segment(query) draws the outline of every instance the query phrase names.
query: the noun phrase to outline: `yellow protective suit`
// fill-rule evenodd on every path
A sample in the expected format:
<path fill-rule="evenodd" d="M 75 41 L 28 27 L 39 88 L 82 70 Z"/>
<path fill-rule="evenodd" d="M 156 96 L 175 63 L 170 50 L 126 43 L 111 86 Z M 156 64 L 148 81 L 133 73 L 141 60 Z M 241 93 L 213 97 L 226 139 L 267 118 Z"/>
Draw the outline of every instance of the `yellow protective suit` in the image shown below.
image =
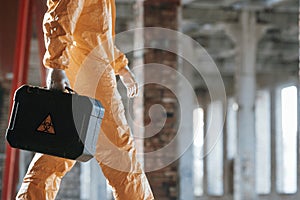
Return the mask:
<path fill-rule="evenodd" d="M 89 96 L 100 100 L 105 108 L 105 113 L 101 127 L 101 132 L 97 144 L 95 157 L 101 167 L 103 172 L 113 189 L 115 199 L 120 200 L 149 200 L 154 199 L 147 179 L 140 165 L 136 159 L 136 151 L 124 113 L 124 108 L 121 101 L 121 98 L 117 90 L 115 75 L 121 69 L 127 65 L 127 60 L 124 54 L 119 51 L 114 45 L 112 36 L 114 35 L 115 7 L 114 0 L 48 0 L 48 10 L 45 15 L 44 22 L 45 42 L 47 50 L 44 60 L 45 67 L 64 69 L 70 81 L 71 86 L 80 94 Z M 74 166 L 75 161 L 42 154 L 36 154 L 33 159 L 25 176 L 20 189 L 17 195 L 17 199 L 36 200 L 46 200 L 55 199 L 62 177 Z"/>

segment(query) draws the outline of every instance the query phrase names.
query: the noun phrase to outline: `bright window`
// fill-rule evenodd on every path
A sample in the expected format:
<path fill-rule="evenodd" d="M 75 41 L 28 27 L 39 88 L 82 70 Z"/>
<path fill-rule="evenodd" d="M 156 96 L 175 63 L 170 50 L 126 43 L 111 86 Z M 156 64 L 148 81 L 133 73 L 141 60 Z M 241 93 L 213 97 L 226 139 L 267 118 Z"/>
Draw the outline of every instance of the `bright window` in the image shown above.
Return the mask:
<path fill-rule="evenodd" d="M 256 105 L 255 114 L 256 148 L 256 190 L 258 194 L 266 194 L 270 193 L 271 185 L 271 150 L 270 152 L 271 146 L 271 130 L 270 99 L 270 92 L 263 90 L 257 92 Z"/>
<path fill-rule="evenodd" d="M 203 165 L 203 149 L 204 125 L 204 121 L 203 116 L 204 118 L 203 110 L 202 108 L 198 108 L 194 110 L 193 115 L 193 123 L 194 141 L 193 145 L 194 151 L 194 196 L 199 196 L 203 195 L 203 170 L 204 172 Z"/>
<path fill-rule="evenodd" d="M 216 101 L 209 104 L 207 111 L 206 125 L 207 129 L 205 139 L 206 155 L 205 156 L 207 163 L 207 191 L 209 195 L 217 196 L 221 196 L 224 192 L 223 187 L 223 147 L 223 140 L 222 133 L 219 132 L 219 127 L 223 127 L 223 105 L 221 101 Z"/>
<path fill-rule="evenodd" d="M 280 95 L 281 107 L 280 106 L 281 115 L 278 128 L 280 128 L 278 133 L 277 142 L 279 148 L 276 153 L 278 153 L 277 158 L 280 162 L 277 162 L 277 188 L 279 192 L 284 193 L 291 194 L 297 192 L 297 89 L 295 86 L 285 87 L 286 88 L 281 89 Z"/>

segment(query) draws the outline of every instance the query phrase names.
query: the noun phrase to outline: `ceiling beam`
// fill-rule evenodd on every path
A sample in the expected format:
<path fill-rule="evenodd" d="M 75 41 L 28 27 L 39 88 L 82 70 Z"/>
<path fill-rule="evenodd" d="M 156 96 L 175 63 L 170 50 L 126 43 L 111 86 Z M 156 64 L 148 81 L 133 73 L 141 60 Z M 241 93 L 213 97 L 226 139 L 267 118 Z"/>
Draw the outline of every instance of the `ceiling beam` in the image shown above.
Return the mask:
<path fill-rule="evenodd" d="M 182 11 L 183 19 L 188 20 L 195 22 L 199 24 L 220 23 L 235 23 L 239 22 L 241 10 L 230 7 L 206 6 L 203 7 L 198 5 L 190 4 L 184 6 Z M 275 8 L 267 8 L 256 11 L 258 16 L 257 23 L 260 24 L 273 24 L 280 27 L 286 27 L 290 25 L 294 25 L 298 23 L 299 7 L 289 7 L 285 8 L 281 7 L 277 7 Z"/>
<path fill-rule="evenodd" d="M 133 20 L 135 18 L 135 14 L 136 12 L 134 10 L 135 1 L 131 0 L 117 0 L 116 3 L 116 11 L 117 19 L 118 19 Z"/>
<path fill-rule="evenodd" d="M 185 6 L 184 6 L 182 11 L 183 19 L 190 20 L 197 22 L 201 24 L 205 23 L 228 22 L 232 23 L 237 22 L 238 22 L 239 16 L 239 11 L 228 8 L 223 8 L 215 6 L 208 6 L 203 7 L 195 6 L 191 5 Z"/>

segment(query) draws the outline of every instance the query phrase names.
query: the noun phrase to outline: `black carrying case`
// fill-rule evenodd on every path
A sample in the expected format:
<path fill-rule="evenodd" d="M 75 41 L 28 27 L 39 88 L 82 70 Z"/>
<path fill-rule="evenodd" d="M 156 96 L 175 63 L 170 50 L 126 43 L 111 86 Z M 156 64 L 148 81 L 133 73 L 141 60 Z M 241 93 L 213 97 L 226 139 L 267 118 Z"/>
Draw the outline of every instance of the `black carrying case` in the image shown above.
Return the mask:
<path fill-rule="evenodd" d="M 75 94 L 66 93 L 58 91 L 54 91 L 43 88 L 26 85 L 24 85 L 17 89 L 14 95 L 14 102 L 11 114 L 8 128 L 6 132 L 6 138 L 8 142 L 12 147 L 61 157 L 81 161 L 87 161 L 92 158 L 96 150 L 96 144 L 100 130 L 101 121 L 104 115 L 104 109 L 99 101 L 88 97 Z"/>

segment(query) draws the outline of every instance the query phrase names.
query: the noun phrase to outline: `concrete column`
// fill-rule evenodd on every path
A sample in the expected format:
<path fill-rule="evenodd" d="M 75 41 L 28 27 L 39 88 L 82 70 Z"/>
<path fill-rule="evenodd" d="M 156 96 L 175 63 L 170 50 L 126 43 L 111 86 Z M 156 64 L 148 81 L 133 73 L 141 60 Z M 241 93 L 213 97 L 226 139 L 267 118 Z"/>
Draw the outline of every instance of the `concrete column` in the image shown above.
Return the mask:
<path fill-rule="evenodd" d="M 232 193 L 232 172 L 231 168 L 232 164 L 232 161 L 233 160 L 229 159 L 228 152 L 228 146 L 230 143 L 230 141 L 229 141 L 231 138 L 227 130 L 228 130 L 227 125 L 228 127 L 228 123 L 226 123 L 224 124 L 223 135 L 223 178 L 224 196 Z M 230 104 L 227 104 L 223 105 L 225 110 L 227 107 L 227 118 L 228 116 L 228 112 L 230 112 L 228 106 Z"/>
<path fill-rule="evenodd" d="M 255 73 L 256 61 L 256 43 L 257 41 L 255 31 L 256 31 L 255 22 L 256 24 L 255 12 L 243 11 L 241 15 L 240 27 L 241 35 L 238 39 L 238 41 L 240 52 L 237 57 L 236 82 L 236 99 L 238 106 L 237 120 L 238 142 L 238 152 L 235 167 L 235 183 L 234 200 L 254 200 L 258 198 L 255 192 L 255 111 L 255 103 L 256 81 Z"/>
<path fill-rule="evenodd" d="M 80 177 L 80 199 L 85 200 L 101 199 L 105 200 L 106 199 L 107 191 L 106 179 L 103 174 L 96 160 L 92 159 L 91 161 L 84 163 L 80 163 L 80 172 L 81 170 Z"/>
<path fill-rule="evenodd" d="M 278 104 L 277 96 L 278 97 L 275 86 L 274 88 L 273 86 L 271 89 L 271 110 L 270 108 L 271 115 L 270 113 L 271 119 L 271 167 L 271 196 L 274 198 L 272 199 L 276 198 L 277 192 L 277 185 L 276 180 L 278 179 L 277 174 L 277 167 L 278 169 L 277 163 L 280 160 L 282 160 L 282 156 L 276 156 L 280 154 L 278 154 L 277 149 L 278 145 L 276 145 L 277 140 L 278 142 L 277 132 L 277 128 L 276 124 L 278 124 L 277 121 L 276 117 L 279 116 L 277 114 L 278 108 L 277 110 Z"/>
<path fill-rule="evenodd" d="M 203 193 L 206 197 L 208 194 L 208 170 L 207 157 L 206 155 L 203 159 L 203 172 L 204 170 L 203 179 Z M 199 101 L 203 108 L 204 114 L 203 118 L 205 122 L 206 121 L 208 117 L 208 107 L 210 100 L 208 96 L 209 94 L 206 92 L 202 92 L 202 94 L 201 101 Z M 204 130 L 208 130 L 207 123 L 204 123 Z M 204 151 L 206 151 L 207 147 L 207 143 L 204 143 Z M 204 138 L 207 137 L 207 131 L 204 131 Z"/>
<path fill-rule="evenodd" d="M 237 130 L 238 134 L 237 143 L 237 155 L 234 167 L 234 200 L 256 200 L 257 196 L 255 186 L 255 107 L 256 85 L 256 61 L 257 43 L 265 28 L 256 24 L 256 18 L 255 11 L 245 9 L 241 11 L 240 23 L 236 25 L 227 26 L 227 32 L 232 38 L 235 41 L 238 51 L 236 58 L 236 66 L 237 66 L 235 75 L 236 83 L 236 101 L 238 106 L 237 117 Z"/>
<path fill-rule="evenodd" d="M 143 31 L 139 29 L 144 27 L 144 14 L 143 1 L 136 1 L 135 6 L 135 20 L 134 24 L 137 29 L 134 33 L 134 43 L 133 62 L 133 71 L 136 77 L 136 79 L 139 84 L 139 95 L 134 100 L 133 106 L 134 122 L 132 126 L 133 133 L 135 137 L 135 141 L 138 154 L 138 158 L 142 165 L 144 166 L 144 123 L 144 91 L 143 87 L 144 79 L 144 70 L 143 66 L 144 60 L 143 56 L 144 50 L 138 48 L 143 46 L 144 41 Z"/>
<path fill-rule="evenodd" d="M 187 88 L 187 87 L 183 80 L 180 79 L 178 82 L 178 99 L 180 103 L 181 109 L 180 118 L 181 118 L 180 122 L 181 128 L 179 133 L 178 144 L 179 151 L 184 153 L 179 160 L 179 185 L 180 183 L 179 192 L 179 199 L 181 200 L 194 199 L 194 183 L 193 179 L 194 163 L 193 165 L 194 158 L 193 149 L 193 145 L 188 145 L 188 143 L 192 140 L 190 139 L 195 137 L 193 130 L 193 112 L 195 108 L 195 99 L 192 98 L 195 94 L 192 88 Z M 178 72 L 185 77 L 189 78 L 193 77 L 193 72 L 191 66 L 187 65 L 185 66 L 186 63 L 179 63 Z M 192 51 L 192 44 L 189 44 L 185 50 Z M 185 149 L 187 146 L 190 148 Z"/>

